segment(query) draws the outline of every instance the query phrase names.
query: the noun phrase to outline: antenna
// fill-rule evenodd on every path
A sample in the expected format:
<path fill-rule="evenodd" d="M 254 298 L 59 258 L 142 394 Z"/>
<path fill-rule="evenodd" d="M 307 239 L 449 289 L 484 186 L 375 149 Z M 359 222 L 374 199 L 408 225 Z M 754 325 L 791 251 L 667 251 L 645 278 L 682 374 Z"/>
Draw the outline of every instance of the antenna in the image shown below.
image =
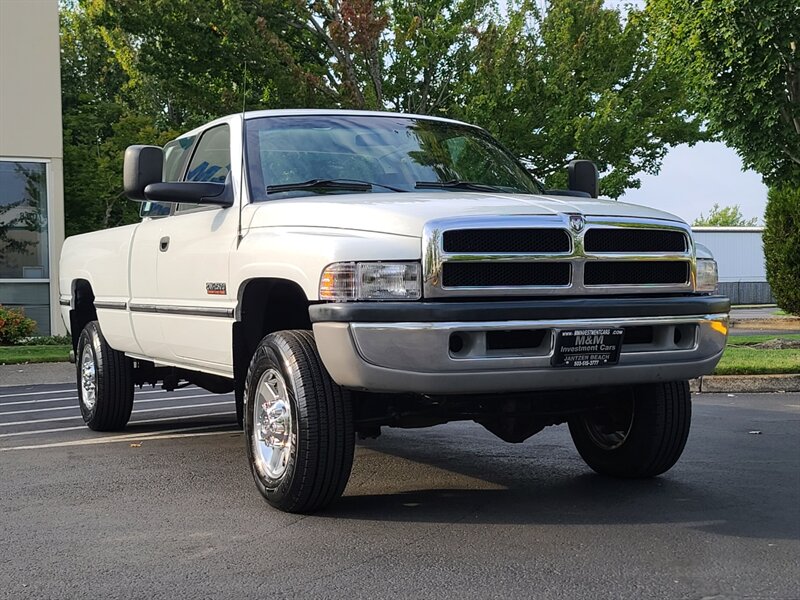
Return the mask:
<path fill-rule="evenodd" d="M 242 141 L 241 146 L 240 183 L 240 195 L 238 209 L 237 239 L 236 246 L 238 248 L 242 239 L 242 213 L 244 200 L 245 180 L 245 174 L 246 168 L 245 163 L 246 141 L 245 119 L 246 105 L 247 63 L 246 59 L 243 63 L 242 107 L 241 122 L 241 137 Z"/>

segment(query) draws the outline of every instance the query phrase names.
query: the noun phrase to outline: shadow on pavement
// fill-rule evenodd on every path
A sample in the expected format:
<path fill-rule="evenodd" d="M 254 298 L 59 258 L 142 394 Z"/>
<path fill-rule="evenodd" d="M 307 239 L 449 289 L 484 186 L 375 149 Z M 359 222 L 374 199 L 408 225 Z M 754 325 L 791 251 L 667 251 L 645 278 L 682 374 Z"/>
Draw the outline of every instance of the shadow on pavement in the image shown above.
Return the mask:
<path fill-rule="evenodd" d="M 752 481 L 737 480 L 736 475 L 717 471 L 712 463 L 676 465 L 676 470 L 657 478 L 642 480 L 619 480 L 596 475 L 564 444 L 526 444 L 508 452 L 482 453 L 492 441 L 481 440 L 477 449 L 458 444 L 458 437 L 447 443 L 441 438 L 433 444 L 415 432 L 392 433 L 370 444 L 369 449 L 384 456 L 375 463 L 393 459 L 398 469 L 363 473 L 370 467 L 357 465 L 356 480 L 346 493 L 324 516 L 343 519 L 444 523 L 572 525 L 672 524 L 727 536 L 775 539 L 800 539 L 800 521 L 796 505 L 798 492 L 782 495 L 778 486 L 770 489 L 769 473 L 754 488 Z M 412 479 L 415 472 L 421 477 L 416 486 Z M 407 485 L 397 483 L 397 477 L 404 479 Z"/>

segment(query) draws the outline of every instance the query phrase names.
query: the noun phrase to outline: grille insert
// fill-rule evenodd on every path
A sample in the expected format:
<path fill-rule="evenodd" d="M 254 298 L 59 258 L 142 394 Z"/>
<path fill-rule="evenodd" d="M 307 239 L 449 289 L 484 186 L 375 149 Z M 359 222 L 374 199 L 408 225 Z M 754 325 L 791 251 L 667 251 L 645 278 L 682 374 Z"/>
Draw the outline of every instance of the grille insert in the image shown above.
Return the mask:
<path fill-rule="evenodd" d="M 584 281 L 585 285 L 636 285 L 659 284 L 683 284 L 689 282 L 689 263 L 684 261 L 639 261 L 635 262 L 621 261 L 602 261 L 598 262 L 588 262 L 585 266 Z"/>
<path fill-rule="evenodd" d="M 570 251 L 571 243 L 569 234 L 564 229 L 544 228 L 508 228 L 504 229 L 473 229 L 444 231 L 443 236 L 443 251 L 450 253 L 565 253 Z"/>
<path fill-rule="evenodd" d="M 466 263 L 456 262 L 444 264 L 442 277 L 443 287 L 497 287 L 520 286 L 567 286 L 570 282 L 570 265 L 565 262 L 550 263 L 544 262 L 504 263 L 499 262 L 485 263 Z"/>
<path fill-rule="evenodd" d="M 687 240 L 685 234 L 678 231 L 630 228 L 622 229 L 600 228 L 592 228 L 586 232 L 584 240 L 585 251 L 591 253 L 654 253 L 685 252 L 687 248 Z"/>

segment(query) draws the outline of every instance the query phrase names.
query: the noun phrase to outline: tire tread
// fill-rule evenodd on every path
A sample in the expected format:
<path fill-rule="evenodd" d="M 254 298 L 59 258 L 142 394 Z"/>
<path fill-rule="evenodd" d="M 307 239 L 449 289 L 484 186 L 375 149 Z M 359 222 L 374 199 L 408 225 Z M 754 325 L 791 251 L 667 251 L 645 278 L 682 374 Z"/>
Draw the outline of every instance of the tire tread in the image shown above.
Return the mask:
<path fill-rule="evenodd" d="M 644 478 L 657 476 L 669 470 L 679 459 L 685 447 L 690 428 L 691 414 L 691 395 L 687 381 L 639 385 L 632 388 L 634 400 L 634 424 L 627 440 L 621 447 L 613 450 L 600 449 L 586 433 L 581 417 L 569 421 L 570 432 L 579 454 L 592 469 L 601 474 L 625 478 Z"/>
<path fill-rule="evenodd" d="M 298 418 L 298 446 L 304 451 L 298 451 L 290 493 L 277 497 L 269 492 L 253 467 L 253 474 L 262 493 L 270 504 L 286 512 L 311 513 L 329 505 L 343 493 L 351 472 L 355 443 L 355 437 L 350 394 L 332 381 L 320 359 L 312 332 L 305 330 L 286 330 L 267 335 L 261 342 L 248 370 L 245 388 L 245 399 L 250 398 L 250 389 L 257 381 L 264 369 L 263 358 L 268 355 L 267 348 L 271 349 L 291 368 L 292 382 L 287 381 L 287 387 L 293 388 Z M 247 434 L 248 453 L 250 450 L 250 438 Z M 253 416 L 245 415 L 245 423 Z"/>
<path fill-rule="evenodd" d="M 93 413 L 89 415 L 84 414 L 84 419 L 88 427 L 97 431 L 113 431 L 123 429 L 129 421 L 133 406 L 134 390 L 132 361 L 125 354 L 110 347 L 104 337 L 97 321 L 91 321 L 84 328 L 79 339 L 77 367 L 78 387 L 81 383 L 80 371 L 82 351 L 86 344 L 91 344 L 95 358 L 95 365 L 97 376 L 96 403 Z"/>

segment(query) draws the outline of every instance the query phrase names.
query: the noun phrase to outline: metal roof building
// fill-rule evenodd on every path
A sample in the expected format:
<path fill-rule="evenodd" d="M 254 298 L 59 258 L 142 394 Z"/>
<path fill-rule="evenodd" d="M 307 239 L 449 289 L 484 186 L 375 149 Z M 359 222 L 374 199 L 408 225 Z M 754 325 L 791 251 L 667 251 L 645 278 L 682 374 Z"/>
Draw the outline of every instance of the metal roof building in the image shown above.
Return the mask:
<path fill-rule="evenodd" d="M 719 292 L 729 296 L 734 304 L 769 304 L 775 302 L 767 282 L 762 239 L 763 227 L 693 227 L 695 241 L 709 247 L 718 263 L 720 282 Z"/>

